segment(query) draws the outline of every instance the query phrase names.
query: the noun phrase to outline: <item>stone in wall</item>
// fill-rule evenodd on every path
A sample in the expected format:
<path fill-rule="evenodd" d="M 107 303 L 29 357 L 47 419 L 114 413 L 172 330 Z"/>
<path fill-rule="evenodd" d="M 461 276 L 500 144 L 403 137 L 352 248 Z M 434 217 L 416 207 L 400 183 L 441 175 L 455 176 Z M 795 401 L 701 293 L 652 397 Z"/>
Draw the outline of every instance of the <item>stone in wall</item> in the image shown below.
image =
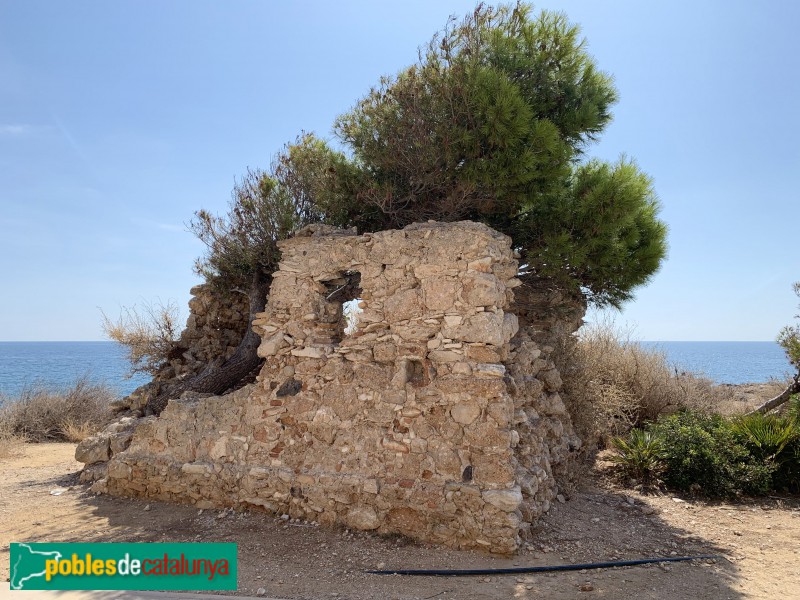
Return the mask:
<path fill-rule="evenodd" d="M 384 533 L 398 533 L 429 542 L 510 554 L 557 493 L 553 471 L 579 444 L 559 395 L 560 379 L 529 325 L 520 331 L 517 316 L 510 311 L 519 282 L 509 238 L 479 223 L 427 223 L 362 236 L 317 225 L 280 244 L 283 258 L 274 277 L 266 309 L 252 324 L 263 340 L 258 352 L 266 361 L 256 383 L 224 396 L 198 397 L 187 394 L 171 401 L 161 416 L 138 419 L 127 444 L 112 451 L 110 441 L 81 444 L 82 458 L 101 458 L 84 478 L 97 480 L 94 490 L 125 496 L 142 496 L 206 507 L 258 507 L 300 518 Z M 342 311 L 345 300 L 358 301 L 361 311 L 350 335 Z"/>

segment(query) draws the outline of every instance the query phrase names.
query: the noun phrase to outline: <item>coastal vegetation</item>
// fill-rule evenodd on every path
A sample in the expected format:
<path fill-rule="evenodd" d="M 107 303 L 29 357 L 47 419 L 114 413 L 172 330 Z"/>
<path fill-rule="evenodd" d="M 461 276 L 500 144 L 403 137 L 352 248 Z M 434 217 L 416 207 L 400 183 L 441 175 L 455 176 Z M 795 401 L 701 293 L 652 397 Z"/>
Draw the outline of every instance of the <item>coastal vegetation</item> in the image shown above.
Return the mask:
<path fill-rule="evenodd" d="M 127 357 L 130 364 L 130 374 L 143 373 L 154 376 L 164 368 L 173 349 L 180 332 L 179 318 L 180 312 L 175 302 L 159 303 L 146 303 L 140 308 L 124 308 L 121 315 L 115 321 L 102 312 L 102 329 L 108 338 L 122 345 L 127 351 Z"/>
<path fill-rule="evenodd" d="M 789 362 L 795 371 L 790 382 L 780 394 L 761 405 L 752 412 L 763 414 L 781 406 L 800 393 L 800 321 L 796 323 L 788 325 L 781 329 L 777 338 L 777 342 L 783 348 Z M 796 295 L 800 298 L 800 282 L 795 282 L 792 287 Z M 794 317 L 800 320 L 800 313 Z"/>
<path fill-rule="evenodd" d="M 634 484 L 656 485 L 662 483 L 671 489 L 709 498 L 728 498 L 740 495 L 761 495 L 773 492 L 800 492 L 800 421 L 797 417 L 800 400 L 795 396 L 793 411 L 786 415 L 758 414 L 734 417 L 724 417 L 718 414 L 686 409 L 671 415 L 664 415 L 640 429 L 633 429 L 626 436 L 613 438 L 613 445 L 618 453 L 611 458 L 619 467 L 620 473 Z"/>
<path fill-rule="evenodd" d="M 29 386 L 13 398 L 0 395 L 0 456 L 9 452 L 18 442 L 48 442 L 55 441 L 78 442 L 102 429 L 112 418 L 110 403 L 117 398 L 113 390 L 104 385 L 91 383 L 87 378 L 80 378 L 70 386 L 57 390 L 38 385 Z"/>
<path fill-rule="evenodd" d="M 709 379 L 697 374 L 677 372 L 663 352 L 653 348 L 647 348 L 634 339 L 631 331 L 618 328 L 612 319 L 604 319 L 580 328 L 578 344 L 564 344 L 553 357 L 564 381 L 563 394 L 577 432 L 587 445 L 587 450 L 605 447 L 611 439 L 660 416 L 687 407 L 708 411 L 712 410 L 733 412 L 749 410 L 750 406 L 736 401 L 730 390 L 716 385 Z"/>
<path fill-rule="evenodd" d="M 473 219 L 511 236 L 531 274 L 584 294 L 594 303 L 620 305 L 657 270 L 666 252 L 666 226 L 658 218 L 659 205 L 650 179 L 630 159 L 612 163 L 588 159 L 585 152 L 609 124 L 617 94 L 611 76 L 601 71 L 588 51 L 578 29 L 563 14 L 543 11 L 536 16 L 527 4 L 494 8 L 481 5 L 461 22 L 454 19 L 421 50 L 419 61 L 393 78 L 386 78 L 336 122 L 335 131 L 352 155 L 358 176 L 354 178 L 357 206 L 371 207 L 366 222 L 353 212 L 353 223 L 362 227 L 401 227 L 416 221 Z"/>
<path fill-rule="evenodd" d="M 662 483 L 672 489 L 707 497 L 731 497 L 743 494 L 756 495 L 785 491 L 800 493 L 800 324 L 784 326 L 777 338 L 795 372 L 781 393 L 752 410 L 722 417 L 716 404 L 699 404 L 687 397 L 677 404 L 679 410 L 673 413 L 663 410 L 639 420 L 629 418 L 622 423 L 628 428 L 627 434 L 614 437 L 611 441 L 617 452 L 612 458 L 623 477 L 641 484 L 653 485 Z M 800 281 L 792 287 L 800 297 Z M 631 411 L 616 410 L 627 417 Z M 637 409 L 639 403 L 627 403 Z M 634 410 L 633 415 L 642 414 Z"/>

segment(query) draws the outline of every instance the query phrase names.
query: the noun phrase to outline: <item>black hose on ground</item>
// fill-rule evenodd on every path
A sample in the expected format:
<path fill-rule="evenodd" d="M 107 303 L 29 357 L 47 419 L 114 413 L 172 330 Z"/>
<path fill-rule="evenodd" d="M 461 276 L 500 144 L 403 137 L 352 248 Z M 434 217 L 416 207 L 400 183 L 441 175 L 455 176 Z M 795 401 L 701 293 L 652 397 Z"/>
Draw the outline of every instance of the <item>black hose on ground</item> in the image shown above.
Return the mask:
<path fill-rule="evenodd" d="M 660 558 L 578 564 L 531 567 L 523 567 L 488 569 L 458 569 L 454 570 L 422 569 L 368 570 L 367 574 L 386 575 L 448 576 L 484 576 L 508 574 L 525 574 L 547 572 L 570 571 L 607 568 L 669 562 L 679 562 L 706 559 L 717 559 L 721 557 L 714 555 Z"/>

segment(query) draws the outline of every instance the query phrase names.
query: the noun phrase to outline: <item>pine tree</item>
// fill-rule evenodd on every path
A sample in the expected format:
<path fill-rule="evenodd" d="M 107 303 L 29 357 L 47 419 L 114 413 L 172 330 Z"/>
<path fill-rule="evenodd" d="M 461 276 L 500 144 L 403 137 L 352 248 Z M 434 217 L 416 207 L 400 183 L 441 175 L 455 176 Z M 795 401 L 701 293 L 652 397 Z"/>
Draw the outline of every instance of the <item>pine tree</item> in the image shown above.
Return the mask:
<path fill-rule="evenodd" d="M 598 69 L 577 29 L 564 15 L 544 11 L 535 17 L 526 4 L 493 8 L 481 4 L 461 23 L 452 18 L 421 52 L 417 63 L 392 78 L 386 78 L 334 125 L 348 155 L 334 150 L 313 135 L 304 135 L 284 149 L 268 172 L 251 171 L 235 188 L 230 212 L 223 218 L 199 211 L 192 229 L 209 247 L 197 270 L 220 290 L 245 289 L 251 297 L 251 314 L 261 311 L 278 257 L 276 242 L 306 223 L 321 222 L 373 232 L 429 219 L 479 221 L 510 235 L 526 266 L 525 278 L 582 294 L 596 304 L 620 305 L 657 270 L 666 252 L 666 227 L 658 218 L 659 207 L 650 178 L 627 159 L 614 164 L 585 159 L 584 152 L 611 121 L 611 107 L 618 98 L 610 77 Z M 152 411 L 161 412 L 168 399 L 186 390 L 220 393 L 235 386 L 249 368 L 258 367 L 257 339 L 249 332 L 232 359 L 168 390 L 149 404 Z"/>
<path fill-rule="evenodd" d="M 451 20 L 420 54 L 419 62 L 393 78 L 386 78 L 336 123 L 336 133 L 351 151 L 362 176 L 355 184 L 357 201 L 380 211 L 375 227 L 399 227 L 422 219 L 482 221 L 511 236 L 533 275 L 582 292 L 594 303 L 619 305 L 632 297 L 632 289 L 648 281 L 666 254 L 666 227 L 658 218 L 659 207 L 650 179 L 627 159 L 614 164 L 584 160 L 584 152 L 611 120 L 610 108 L 618 97 L 610 77 L 600 71 L 587 51 L 578 29 L 564 15 L 544 11 L 534 18 L 528 5 L 492 7 L 481 5 L 462 22 Z"/>

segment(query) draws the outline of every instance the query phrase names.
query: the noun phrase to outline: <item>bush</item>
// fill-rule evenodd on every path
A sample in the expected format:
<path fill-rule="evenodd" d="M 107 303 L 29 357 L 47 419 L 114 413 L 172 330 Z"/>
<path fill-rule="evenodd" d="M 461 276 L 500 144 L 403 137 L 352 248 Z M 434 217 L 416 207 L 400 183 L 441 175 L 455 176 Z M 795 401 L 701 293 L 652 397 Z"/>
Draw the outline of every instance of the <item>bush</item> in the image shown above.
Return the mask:
<path fill-rule="evenodd" d="M 761 460 L 777 462 L 784 460 L 786 450 L 800 435 L 800 428 L 794 419 L 772 414 L 764 415 L 759 413 L 755 413 L 734 419 L 731 425 L 732 430 L 741 437 L 749 448 L 754 456 Z"/>
<path fill-rule="evenodd" d="M 793 493 L 800 493 L 800 439 L 795 439 L 785 450 L 785 458 L 778 467 L 776 472 L 773 477 L 774 486 L 776 490 L 787 491 Z"/>
<path fill-rule="evenodd" d="M 165 304 L 145 304 L 141 309 L 125 307 L 117 321 L 112 321 L 106 314 L 102 312 L 102 326 L 106 336 L 126 348 L 131 366 L 130 374 L 145 373 L 155 376 L 167 363 L 171 352 L 175 346 L 179 331 L 180 312 L 176 304 L 169 302 Z"/>
<path fill-rule="evenodd" d="M 117 397 L 108 387 L 89 383 L 87 379 L 82 378 L 70 387 L 59 391 L 50 390 L 42 386 L 33 386 L 24 390 L 16 397 L 0 396 L 0 431 L 7 439 L 20 438 L 33 442 L 60 441 L 79 441 L 104 427 L 111 419 L 112 415 L 108 404 Z"/>
<path fill-rule="evenodd" d="M 634 429 L 625 437 L 614 438 L 613 444 L 618 454 L 611 458 L 623 475 L 646 484 L 658 483 L 659 475 L 664 484 L 673 489 L 707 497 L 733 497 L 741 494 L 760 495 L 774 490 L 794 492 L 800 491 L 800 422 L 789 416 L 755 414 L 741 417 L 725 418 L 717 414 L 710 415 L 694 411 L 684 410 L 678 413 L 660 418 L 645 429 Z"/>
<path fill-rule="evenodd" d="M 687 410 L 663 417 L 648 427 L 649 431 L 664 442 L 663 460 L 666 467 L 663 476 L 664 483 L 674 489 L 708 497 L 731 497 L 743 494 L 757 495 L 767 493 L 772 487 L 772 475 L 776 467 L 769 461 L 764 461 L 754 456 L 729 421 L 718 415 L 707 415 Z"/>
<path fill-rule="evenodd" d="M 766 415 L 756 413 L 732 420 L 731 428 L 742 440 L 754 457 L 773 468 L 772 489 L 792 491 L 800 490 L 800 422 L 792 416 Z"/>
<path fill-rule="evenodd" d="M 796 422 L 800 423 L 800 394 L 793 394 L 790 399 L 786 411 L 787 416 L 792 419 Z"/>
<path fill-rule="evenodd" d="M 690 374 L 678 374 L 668 361 L 663 352 L 646 348 L 631 339 L 630 333 L 618 330 L 611 321 L 602 321 L 580 329 L 578 343 L 571 346 L 569 340 L 553 356 L 564 380 L 563 396 L 578 434 L 588 446 L 604 446 L 611 438 L 625 434 L 634 427 L 640 427 L 664 414 L 672 413 L 683 408 L 710 410 L 731 399 L 732 392 L 714 385 L 710 380 Z"/>
<path fill-rule="evenodd" d="M 659 477 L 664 469 L 664 441 L 651 432 L 633 428 L 627 438 L 617 437 L 612 440 L 613 446 L 620 453 L 610 459 L 617 464 L 623 475 L 630 479 L 638 481 L 646 485 L 659 484 Z"/>
<path fill-rule="evenodd" d="M 21 447 L 24 441 L 24 439 L 19 436 L 15 435 L 9 430 L 4 427 L 2 423 L 0 423 L 0 459 L 7 458 L 17 454 Z"/>

